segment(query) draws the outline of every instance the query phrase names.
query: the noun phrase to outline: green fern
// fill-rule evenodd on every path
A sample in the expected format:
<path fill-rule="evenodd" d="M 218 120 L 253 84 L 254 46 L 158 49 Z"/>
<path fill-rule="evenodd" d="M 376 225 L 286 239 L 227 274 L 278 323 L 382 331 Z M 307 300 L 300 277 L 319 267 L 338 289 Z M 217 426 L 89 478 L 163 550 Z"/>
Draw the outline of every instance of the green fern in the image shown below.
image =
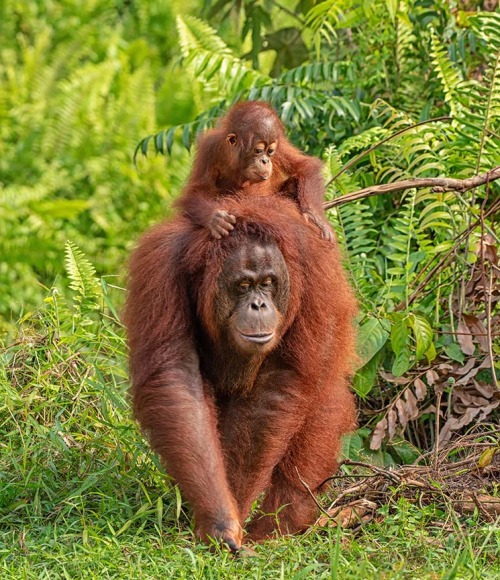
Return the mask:
<path fill-rule="evenodd" d="M 387 296 L 398 301 L 403 300 L 407 301 L 410 289 L 410 283 L 418 264 L 424 257 L 415 249 L 414 244 L 416 224 L 415 211 L 415 190 L 411 190 L 406 196 L 403 205 L 389 225 L 383 226 L 385 243 L 385 248 L 383 252 L 387 260 L 386 274 L 392 277 L 392 286 Z"/>
<path fill-rule="evenodd" d="M 204 130 L 213 126 L 218 118 L 225 113 L 229 106 L 240 100 L 266 100 L 276 108 L 287 127 L 298 134 L 306 132 L 307 123 L 315 123 L 319 113 L 327 114 L 328 122 L 325 126 L 325 131 L 333 131 L 339 118 L 350 119 L 359 122 L 361 115 L 361 106 L 359 101 L 328 93 L 320 88 L 315 89 L 313 86 L 332 81 L 332 77 L 328 78 L 332 71 L 337 71 L 333 76 L 333 81 L 338 71 L 337 64 L 324 62 L 301 66 L 284 73 L 276 79 L 260 76 L 255 78 L 252 85 L 247 88 L 228 85 L 228 75 L 234 74 L 222 65 L 222 60 L 217 63 L 221 79 L 227 90 L 223 91 L 227 96 L 215 105 L 207 109 L 192 122 L 174 126 L 143 138 L 137 145 L 134 154 L 135 162 L 139 153 L 146 157 L 151 147 L 156 153 L 171 154 L 176 140 L 180 139 L 185 148 L 190 150 L 197 135 Z M 197 68 L 198 78 L 203 78 L 203 70 Z M 293 79 L 293 84 L 289 84 L 289 79 Z M 207 65 L 204 60 L 202 66 Z"/>
<path fill-rule="evenodd" d="M 377 273 L 376 264 L 377 231 L 373 226 L 373 213 L 368 201 L 359 201 L 355 203 L 340 206 L 333 218 L 337 234 L 347 256 L 347 266 L 350 272 L 352 281 L 361 297 L 366 300 L 374 298 L 374 290 L 379 287 L 380 281 Z"/>
<path fill-rule="evenodd" d="M 498 144 L 500 123 L 500 14 L 496 13 L 480 15 L 471 19 L 473 29 L 478 35 L 490 48 L 490 56 L 489 65 L 485 75 L 486 84 L 472 81 L 464 88 L 464 93 L 469 88 L 467 92 L 468 100 L 466 110 L 471 117 L 478 114 L 482 117 L 481 128 L 479 139 L 479 149 L 477 155 L 476 172 L 500 163 L 500 156 Z"/>
<path fill-rule="evenodd" d="M 352 28 L 360 24 L 368 6 L 363 4 L 353 6 L 352 2 L 344 0 L 324 0 L 311 8 L 306 15 L 306 25 L 312 30 L 317 51 L 319 53 L 322 39 L 331 44 L 337 37 L 337 28 Z"/>
<path fill-rule="evenodd" d="M 446 51 L 434 33 L 431 38 L 431 44 L 432 48 L 431 53 L 436 73 L 442 84 L 445 100 L 448 104 L 453 115 L 457 114 L 457 88 L 461 80 L 458 70 L 453 65 L 450 61 Z"/>
<path fill-rule="evenodd" d="M 177 26 L 183 59 L 195 78 L 206 85 L 215 79 L 219 79 L 217 85 L 217 94 L 232 94 L 259 83 L 268 81 L 269 77 L 263 75 L 250 67 L 242 60 L 234 56 L 232 52 L 218 35 L 216 31 L 200 19 L 190 16 L 177 16 Z"/>
<path fill-rule="evenodd" d="M 77 311 L 84 312 L 85 309 L 92 310 L 98 310 L 102 297 L 102 291 L 96 273 L 95 268 L 78 247 L 70 241 L 67 241 L 65 248 L 65 268 L 70 281 L 69 284 L 70 288 L 75 291 L 74 300 L 77 306 Z"/>

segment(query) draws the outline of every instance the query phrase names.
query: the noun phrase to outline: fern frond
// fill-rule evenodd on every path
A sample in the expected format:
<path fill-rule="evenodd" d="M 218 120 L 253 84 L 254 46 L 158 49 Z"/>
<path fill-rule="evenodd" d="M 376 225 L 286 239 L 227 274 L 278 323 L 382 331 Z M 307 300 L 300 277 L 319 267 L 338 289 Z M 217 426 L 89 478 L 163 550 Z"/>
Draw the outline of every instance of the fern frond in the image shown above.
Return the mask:
<path fill-rule="evenodd" d="M 324 0 L 311 8 L 306 15 L 306 25 L 313 31 L 315 43 L 318 48 L 321 38 L 331 44 L 337 36 L 336 28 L 351 28 L 357 26 L 364 15 L 365 6 L 361 4 L 353 6 L 352 2 L 344 0 Z"/>
<path fill-rule="evenodd" d="M 305 64 L 284 72 L 277 77 L 277 84 L 300 84 L 309 85 L 318 83 L 324 81 L 328 81 L 336 83 L 340 74 L 345 74 L 344 68 L 348 67 L 352 67 L 352 63 L 336 62 L 314 62 L 316 63 Z"/>
<path fill-rule="evenodd" d="M 392 288 L 388 293 L 388 297 L 397 300 L 408 299 L 410 288 L 410 283 L 417 265 L 422 256 L 413 252 L 412 242 L 415 238 L 415 204 L 416 194 L 415 190 L 410 190 L 405 199 L 403 205 L 399 210 L 397 216 L 387 225 L 383 227 L 386 247 L 384 253 L 388 262 L 386 273 L 393 277 Z"/>
<path fill-rule="evenodd" d="M 488 49 L 493 54 L 500 50 L 500 13 L 496 12 L 484 12 L 470 16 L 468 19 L 474 32 L 485 42 Z"/>
<path fill-rule="evenodd" d="M 471 28 L 482 43 L 487 65 L 486 69 L 478 79 L 471 79 L 459 85 L 457 92 L 460 108 L 457 120 L 460 124 L 456 132 L 456 138 L 453 142 L 451 159 L 456 167 L 458 177 L 470 173 L 470 166 L 475 167 L 477 173 L 488 170 L 500 164 L 500 149 L 498 145 L 500 130 L 500 14 L 494 13 L 481 13 L 470 18 Z"/>
<path fill-rule="evenodd" d="M 457 98 L 456 91 L 461 79 L 458 71 L 451 62 L 446 51 L 435 34 L 432 34 L 431 41 L 431 55 L 435 67 L 435 71 L 442 84 L 445 100 L 448 104 L 453 115 L 457 114 Z"/>
<path fill-rule="evenodd" d="M 361 133 L 345 139 L 339 147 L 339 153 L 344 157 L 348 156 L 352 153 L 362 149 L 366 149 L 379 142 L 390 135 L 392 133 L 389 129 L 376 126 L 368 129 Z"/>
<path fill-rule="evenodd" d="M 232 52 L 222 39 L 213 28 L 200 19 L 189 15 L 182 16 L 177 16 L 176 22 L 182 56 L 188 59 L 192 52 L 196 50 L 204 50 L 208 52 L 215 53 L 232 57 Z"/>
<path fill-rule="evenodd" d="M 343 167 L 342 154 L 341 150 L 336 148 L 335 145 L 330 145 L 325 151 L 324 155 L 326 172 L 327 170 L 326 180 L 329 185 L 329 193 L 333 194 L 329 197 L 333 198 L 351 191 L 355 191 L 360 188 L 359 181 L 357 180 L 355 175 L 352 175 L 347 172 L 343 172 L 335 181 L 330 184 L 332 176 L 340 173 Z"/>
<path fill-rule="evenodd" d="M 337 0 L 326 0 L 312 7 L 306 15 L 306 24 L 312 31 L 314 35 L 317 46 L 322 36 L 329 44 L 337 35 L 335 28 L 339 23 L 342 16 L 342 8 L 341 3 Z"/>
<path fill-rule="evenodd" d="M 340 243 L 348 257 L 346 265 L 350 273 L 351 280 L 360 296 L 366 300 L 374 297 L 374 291 L 379 287 L 380 281 L 377 271 L 375 255 L 377 246 L 378 232 L 373 226 L 373 212 L 368 201 L 360 201 L 355 203 L 339 206 L 336 213 L 333 213 L 332 220 Z"/>
<path fill-rule="evenodd" d="M 81 306 L 85 305 L 90 310 L 99 308 L 99 301 L 102 297 L 102 291 L 94 267 L 79 248 L 75 244 L 68 240 L 65 247 L 65 268 L 70 281 L 69 284 L 70 288 L 76 292 L 74 299 Z"/>
<path fill-rule="evenodd" d="M 258 72 L 250 67 L 242 60 L 236 57 L 218 35 L 216 31 L 198 18 L 187 16 L 181 17 L 177 16 L 177 25 L 181 46 L 182 54 L 186 64 L 191 68 L 198 81 L 205 82 L 210 82 L 216 75 L 220 77 L 219 90 L 226 94 L 232 94 L 261 82 L 269 81 L 269 77 Z"/>

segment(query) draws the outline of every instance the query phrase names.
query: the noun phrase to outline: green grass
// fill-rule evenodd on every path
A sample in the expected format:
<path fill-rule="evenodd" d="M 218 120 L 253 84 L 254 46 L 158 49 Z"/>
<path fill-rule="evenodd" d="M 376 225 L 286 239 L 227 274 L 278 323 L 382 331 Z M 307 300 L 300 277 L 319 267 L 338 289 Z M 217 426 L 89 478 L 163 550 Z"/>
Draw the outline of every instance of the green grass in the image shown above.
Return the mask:
<path fill-rule="evenodd" d="M 0 578 L 54 579 L 63 578 L 296 578 L 500 578 L 500 527 L 482 522 L 475 517 L 465 519 L 431 505 L 423 508 L 403 499 L 379 511 L 374 520 L 355 534 L 348 530 L 322 529 L 297 538 L 284 538 L 258 545 L 256 558 L 235 558 L 217 547 L 214 552 L 193 540 L 189 515 L 176 487 L 172 485 L 131 419 L 127 395 L 126 351 L 122 331 L 110 315 L 77 303 L 67 304 L 53 292 L 43 307 L 20 327 L 21 331 L 14 345 L 0 352 L 3 363 L 0 367 Z"/>
<path fill-rule="evenodd" d="M 65 516 L 56 516 L 51 523 L 48 517 L 29 515 L 3 518 L 0 539 L 0 571 L 2 578 L 227 578 L 423 578 L 498 578 L 500 571 L 498 556 L 500 549 L 500 536 L 498 528 L 478 524 L 475 520 L 450 523 L 450 529 L 429 525 L 429 520 L 441 516 L 429 508 L 423 511 L 410 503 L 404 503 L 391 510 L 392 514 L 379 523 L 370 524 L 356 537 L 349 531 L 318 530 L 304 537 L 280 539 L 257 546 L 258 556 L 251 558 L 235 558 L 221 549 L 211 553 L 207 547 L 195 543 L 184 520 L 180 527 L 167 519 L 161 529 L 154 513 L 143 512 L 124 533 L 119 534 L 117 528 L 128 522 L 125 508 L 120 518 L 112 513 L 120 510 L 118 499 L 107 515 L 105 507 L 113 502 L 111 498 L 102 504 L 103 512 L 84 508 L 87 499 L 85 495 L 75 501 L 75 510 Z M 449 518 L 443 515 L 443 523 Z"/>

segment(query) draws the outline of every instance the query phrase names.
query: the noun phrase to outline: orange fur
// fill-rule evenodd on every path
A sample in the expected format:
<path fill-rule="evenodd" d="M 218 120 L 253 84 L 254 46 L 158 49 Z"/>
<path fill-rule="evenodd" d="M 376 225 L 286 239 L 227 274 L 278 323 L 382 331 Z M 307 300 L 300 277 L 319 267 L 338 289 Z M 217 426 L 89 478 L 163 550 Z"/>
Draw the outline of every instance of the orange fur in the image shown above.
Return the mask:
<path fill-rule="evenodd" d="M 207 230 L 198 228 L 189 220 L 180 216 L 145 233 L 131 259 L 129 289 L 125 318 L 129 339 L 134 414 L 193 508 L 199 537 L 216 536 L 228 542 L 235 551 L 241 544 L 243 526 L 254 500 L 264 491 L 262 511 L 270 514 L 286 504 L 277 517 L 255 515 L 250 524 L 248 537 L 258 541 L 277 532 L 292 533 L 302 531 L 315 520 L 316 506 L 298 476 L 316 493 L 321 483 L 336 470 L 341 437 L 355 426 L 355 405 L 348 384 L 354 353 L 353 319 L 356 312 L 355 301 L 342 269 L 338 247 L 319 238 L 314 228 L 303 220 L 295 204 L 279 197 L 233 197 L 226 199 L 221 207 L 239 217 L 235 230 L 223 240 L 213 240 Z M 214 305 L 218 290 L 217 281 L 225 259 L 236 247 L 254 240 L 278 245 L 288 269 L 290 293 L 287 311 L 282 313 L 281 338 L 275 349 L 248 369 L 245 361 L 226 358 Z M 205 349 L 208 344 L 215 345 L 220 353 L 207 362 Z"/>
<path fill-rule="evenodd" d="M 215 209 L 220 208 L 224 198 L 242 194 L 250 196 L 280 195 L 294 199 L 302 212 L 310 212 L 319 219 L 323 214 L 323 205 L 325 186 L 321 171 L 322 163 L 319 159 L 306 155 L 292 145 L 286 138 L 283 126 L 275 111 L 268 103 L 261 101 L 240 102 L 232 107 L 226 116 L 221 119 L 217 127 L 198 136 L 196 155 L 188 182 L 176 204 L 195 224 L 206 228 Z M 252 153 L 255 142 L 262 139 L 268 142 L 277 139 L 277 149 L 272 159 L 273 171 L 269 180 L 261 183 L 246 183 L 243 175 L 244 163 Z M 227 134 L 238 134 L 238 156 L 226 143 Z"/>

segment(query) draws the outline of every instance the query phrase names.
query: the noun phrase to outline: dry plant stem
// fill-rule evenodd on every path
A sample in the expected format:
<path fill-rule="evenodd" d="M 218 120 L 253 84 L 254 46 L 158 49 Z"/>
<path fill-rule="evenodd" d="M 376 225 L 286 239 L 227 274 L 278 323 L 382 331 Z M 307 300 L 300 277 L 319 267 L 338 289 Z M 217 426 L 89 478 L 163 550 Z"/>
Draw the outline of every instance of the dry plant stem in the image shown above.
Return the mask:
<path fill-rule="evenodd" d="M 487 323 L 488 345 L 488 352 L 491 364 L 492 379 L 494 386 L 498 389 L 500 389 L 496 375 L 496 372 L 494 364 L 493 343 L 493 334 L 491 331 L 491 302 L 493 282 L 493 268 L 490 266 L 489 281 L 488 294 L 486 302 L 486 317 Z"/>
<path fill-rule="evenodd" d="M 413 498 L 422 507 L 431 502 L 443 502 L 447 509 L 457 510 L 457 505 L 464 508 L 458 508 L 460 514 L 470 504 L 477 509 L 486 521 L 500 521 L 500 499 L 495 497 L 494 488 L 498 480 L 497 475 L 500 471 L 500 461 L 495 464 L 490 476 L 485 473 L 486 468 L 478 468 L 478 462 L 484 448 L 498 449 L 498 436 L 495 425 L 489 424 L 488 429 L 459 437 L 452 445 L 444 444 L 421 456 L 420 461 L 425 461 L 424 465 L 418 464 L 399 466 L 397 472 L 401 484 L 394 488 L 384 472 L 375 474 L 363 483 L 351 484 L 350 479 L 354 474 L 340 474 L 347 487 L 341 485 L 336 497 L 327 510 L 332 520 L 345 509 L 360 501 L 369 501 L 374 503 L 373 510 L 382 505 L 389 505 L 400 497 Z M 465 459 L 454 462 L 453 457 L 458 450 L 462 454 L 466 448 L 470 450 Z M 483 481 L 470 487 L 470 482 L 476 477 Z M 437 454 L 439 470 L 432 469 Z M 360 462 L 350 462 L 364 468 L 368 464 Z M 485 492 L 479 491 L 484 484 L 489 488 Z M 464 474 L 468 475 L 469 481 L 463 481 Z M 487 437 L 488 441 L 484 441 L 482 437 Z M 489 439 L 494 435 L 494 441 Z"/>
<path fill-rule="evenodd" d="M 436 473 L 438 466 L 439 442 L 440 420 L 440 410 L 442 395 L 442 391 L 437 394 L 436 410 L 435 417 L 435 433 L 433 467 Z"/>
<path fill-rule="evenodd" d="M 449 335 L 464 336 L 470 336 L 470 332 L 450 332 L 438 330 L 433 331 L 437 334 Z M 487 333 L 474 333 L 474 336 L 479 337 L 487 337 L 490 335 Z M 491 336 L 500 336 L 500 333 L 491 333 Z"/>
<path fill-rule="evenodd" d="M 370 187 L 346 194 L 324 204 L 324 210 L 329 209 L 358 200 L 387 193 L 393 193 L 403 191 L 414 188 L 418 189 L 430 187 L 432 192 L 437 193 L 442 193 L 452 191 L 464 192 L 477 187 L 496 180 L 500 178 L 500 165 L 488 172 L 466 179 L 440 178 L 417 178 L 393 182 Z"/>
<path fill-rule="evenodd" d="M 426 120 L 412 125 L 400 130 L 378 142 L 368 149 L 360 154 L 350 161 L 328 181 L 326 187 L 330 186 L 335 180 L 353 166 L 364 157 L 368 155 L 385 143 L 417 127 L 439 121 L 451 121 L 453 117 L 447 116 L 442 116 L 440 117 Z"/>
<path fill-rule="evenodd" d="M 475 493 L 472 493 L 472 498 L 474 503 L 478 509 L 483 515 L 485 518 L 487 522 L 491 523 L 495 520 L 494 519 L 487 511 L 483 506 L 479 500 L 477 493 L 473 492 Z"/>
<path fill-rule="evenodd" d="M 359 491 L 365 491 L 369 489 L 368 481 L 351 487 L 340 493 L 337 497 L 332 503 L 328 509 L 328 511 L 332 510 L 343 498 L 351 494 L 357 493 Z M 376 476 L 372 476 L 373 479 Z"/>
<path fill-rule="evenodd" d="M 301 483 L 305 488 L 312 499 L 321 512 L 329 518 L 331 517 L 327 510 L 325 510 L 317 500 L 310 488 L 308 484 L 302 478 L 297 468 L 295 468 L 297 473 L 298 478 Z"/>
<path fill-rule="evenodd" d="M 401 479 L 398 475 L 389 471 L 367 463 L 355 461 L 352 461 L 347 459 L 342 462 L 343 465 L 357 466 L 364 467 L 373 471 L 374 472 L 384 476 L 390 480 L 395 483 L 400 483 Z"/>
<path fill-rule="evenodd" d="M 492 327 L 491 314 L 491 302 L 493 283 L 493 268 L 490 264 L 489 280 L 487 280 L 484 242 L 485 238 L 484 208 L 489 195 L 489 181 L 486 185 L 486 195 L 481 208 L 481 270 L 484 292 L 484 298 L 486 318 L 486 329 L 488 336 L 488 350 L 491 366 L 492 381 L 496 389 L 499 389 L 494 362 L 492 334 L 491 325 Z"/>

